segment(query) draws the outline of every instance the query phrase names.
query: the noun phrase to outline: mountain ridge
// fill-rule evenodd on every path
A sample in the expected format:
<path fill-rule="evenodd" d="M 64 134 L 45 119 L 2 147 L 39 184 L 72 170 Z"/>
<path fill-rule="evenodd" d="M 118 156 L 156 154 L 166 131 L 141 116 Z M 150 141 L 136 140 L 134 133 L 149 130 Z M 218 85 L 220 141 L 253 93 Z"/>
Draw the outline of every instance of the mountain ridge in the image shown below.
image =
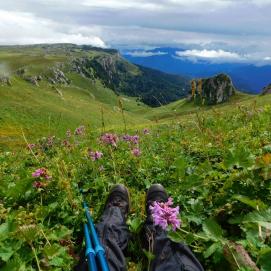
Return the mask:
<path fill-rule="evenodd" d="M 225 73 L 229 75 L 238 89 L 246 93 L 259 94 L 264 86 L 270 83 L 271 65 L 258 66 L 245 63 L 211 63 L 207 61 L 191 61 L 185 58 L 181 58 L 176 55 L 176 51 L 185 51 L 181 48 L 160 47 L 153 49 L 144 51 L 149 54 L 139 54 L 144 50 L 130 50 L 122 51 L 123 56 L 130 61 L 136 64 L 141 65 L 174 74 L 179 74 L 193 78 L 211 77 L 221 73 Z M 137 52 L 134 56 L 133 52 Z"/>

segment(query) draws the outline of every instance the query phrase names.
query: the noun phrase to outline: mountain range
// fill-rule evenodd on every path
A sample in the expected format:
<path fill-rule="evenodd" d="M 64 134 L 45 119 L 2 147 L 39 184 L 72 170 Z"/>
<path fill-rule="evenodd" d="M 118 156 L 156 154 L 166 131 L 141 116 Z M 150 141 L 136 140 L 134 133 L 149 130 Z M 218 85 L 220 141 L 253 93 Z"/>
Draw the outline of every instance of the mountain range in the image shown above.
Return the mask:
<path fill-rule="evenodd" d="M 254 94 L 257 94 L 261 92 L 263 88 L 271 82 L 271 65 L 260 66 L 244 63 L 216 63 L 205 60 L 198 60 L 179 57 L 176 52 L 184 51 L 184 49 L 176 48 L 163 47 L 161 48 L 157 48 L 150 50 L 123 50 L 122 54 L 125 58 L 133 63 L 162 71 L 168 73 L 186 76 L 193 78 L 209 77 L 221 73 L 226 73 L 231 77 L 235 86 L 241 91 Z"/>

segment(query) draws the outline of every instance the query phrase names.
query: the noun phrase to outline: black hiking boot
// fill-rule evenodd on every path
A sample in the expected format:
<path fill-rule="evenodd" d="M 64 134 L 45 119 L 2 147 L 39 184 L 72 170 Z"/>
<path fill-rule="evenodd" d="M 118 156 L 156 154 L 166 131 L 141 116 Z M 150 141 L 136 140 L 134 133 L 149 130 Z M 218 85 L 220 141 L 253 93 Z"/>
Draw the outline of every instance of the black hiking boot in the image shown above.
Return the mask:
<path fill-rule="evenodd" d="M 168 199 L 168 195 L 164 187 L 160 184 L 154 184 L 148 189 L 146 197 L 146 205 L 147 221 L 152 221 L 152 216 L 149 208 L 153 203 L 154 201 L 161 202 L 166 202 Z"/>
<path fill-rule="evenodd" d="M 124 220 L 126 220 L 129 212 L 130 206 L 130 201 L 129 192 L 127 188 L 124 185 L 120 184 L 116 184 L 111 190 L 108 196 L 105 206 L 104 210 L 114 206 L 115 207 L 119 207 Z"/>
<path fill-rule="evenodd" d="M 162 185 L 158 184 L 154 184 L 148 189 L 146 197 L 146 213 L 147 215 L 145 223 L 142 229 L 142 235 L 141 233 L 142 238 L 141 241 L 142 247 L 146 249 L 148 251 L 152 252 L 155 239 L 158 235 L 163 234 L 164 230 L 160 227 L 159 226 L 155 226 L 153 222 L 153 218 L 149 207 L 155 202 L 153 201 L 162 202 L 166 202 L 168 199 L 168 195 L 165 189 Z"/>

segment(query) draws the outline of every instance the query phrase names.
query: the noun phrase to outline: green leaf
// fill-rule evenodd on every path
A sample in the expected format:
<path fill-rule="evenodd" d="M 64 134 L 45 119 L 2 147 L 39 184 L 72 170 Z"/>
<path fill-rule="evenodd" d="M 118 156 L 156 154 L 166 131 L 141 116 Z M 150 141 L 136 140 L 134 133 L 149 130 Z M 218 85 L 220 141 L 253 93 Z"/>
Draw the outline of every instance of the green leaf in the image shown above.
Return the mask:
<path fill-rule="evenodd" d="M 261 271 L 270 271 L 271 269 L 271 248 L 267 250 L 266 249 L 265 253 L 261 254 L 259 259 L 259 263 L 261 267 Z"/>
<path fill-rule="evenodd" d="M 19 257 L 15 256 L 17 257 L 13 257 L 12 260 L 8 261 L 3 267 L 1 265 L 1 271 L 28 271 L 31 269 L 27 269 L 25 266 L 25 264 Z"/>
<path fill-rule="evenodd" d="M 248 150 L 243 147 L 239 147 L 237 148 L 233 148 L 229 150 L 228 151 L 225 156 L 224 159 L 224 163 L 225 167 L 229 169 L 234 167 L 235 166 L 243 168 L 247 168 L 252 166 L 254 161 L 254 157 L 252 155 Z"/>
<path fill-rule="evenodd" d="M 130 231 L 133 233 L 138 233 L 140 230 L 143 223 L 143 221 L 138 217 L 134 217 L 136 218 L 130 219 L 128 220 L 127 223 L 129 226 Z"/>
<path fill-rule="evenodd" d="M 174 233 L 174 231 L 170 231 L 167 235 L 169 239 L 170 238 L 173 242 L 179 243 L 184 241 L 184 236 L 179 231 L 175 231 Z"/>
<path fill-rule="evenodd" d="M 213 219 L 211 218 L 207 220 L 203 223 L 203 230 L 207 236 L 211 239 L 215 241 L 221 241 L 219 240 L 223 239 L 223 231 L 219 224 Z"/>
<path fill-rule="evenodd" d="M 266 228 L 271 229 L 271 208 L 270 208 L 266 210 L 256 211 L 251 212 L 245 216 L 242 222 L 243 223 L 256 223 Z"/>
<path fill-rule="evenodd" d="M 0 258 L 5 262 L 7 262 L 10 258 L 13 255 L 14 251 L 11 247 L 4 246 L 3 247 L 1 243 L 0 252 Z"/>
<path fill-rule="evenodd" d="M 143 251 L 145 255 L 148 259 L 150 261 L 154 259 L 155 259 L 155 255 L 149 251 L 148 251 L 144 249 L 143 250 Z"/>
<path fill-rule="evenodd" d="M 267 209 L 268 206 L 262 202 L 262 201 L 258 199 L 259 200 L 252 200 L 249 198 L 245 196 L 241 195 L 234 195 L 233 198 L 253 208 L 257 210 L 257 208 L 262 209 Z"/>
<path fill-rule="evenodd" d="M 205 250 L 203 254 L 204 258 L 208 258 L 209 257 L 219 249 L 221 248 L 221 243 L 217 242 L 215 243 L 213 243 L 206 251 Z"/>
<path fill-rule="evenodd" d="M 185 161 L 184 157 L 179 157 L 175 162 L 176 169 L 176 173 L 178 178 L 183 178 L 185 176 L 186 164 L 186 159 Z"/>

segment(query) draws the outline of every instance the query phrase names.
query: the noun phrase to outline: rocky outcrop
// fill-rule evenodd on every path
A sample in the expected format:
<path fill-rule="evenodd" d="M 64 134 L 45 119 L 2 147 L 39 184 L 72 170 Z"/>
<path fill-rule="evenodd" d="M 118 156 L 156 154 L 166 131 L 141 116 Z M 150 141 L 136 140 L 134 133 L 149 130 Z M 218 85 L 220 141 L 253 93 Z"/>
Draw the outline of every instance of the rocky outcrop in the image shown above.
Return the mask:
<path fill-rule="evenodd" d="M 269 86 L 264 87 L 261 94 L 264 95 L 271 94 L 271 84 L 267 85 Z"/>
<path fill-rule="evenodd" d="M 224 74 L 220 74 L 216 76 L 211 78 L 191 80 L 191 96 L 190 100 L 194 100 L 195 104 L 209 105 L 213 105 L 218 104 L 229 101 L 230 97 L 235 94 L 236 90 L 233 84 L 231 79 L 228 75 Z"/>
<path fill-rule="evenodd" d="M 66 85 L 70 84 L 70 80 L 68 79 L 64 73 L 64 72 L 57 68 L 53 68 L 52 71 L 52 77 L 49 77 L 48 80 L 51 84 L 62 84 Z"/>
<path fill-rule="evenodd" d="M 0 87 L 2 85 L 3 86 L 8 85 L 6 86 L 11 86 L 12 85 L 11 82 L 10 78 L 6 76 L 0 76 Z"/>
<path fill-rule="evenodd" d="M 38 80 L 39 81 L 37 76 L 25 76 L 24 79 L 28 82 L 35 86 L 39 86 Z"/>

